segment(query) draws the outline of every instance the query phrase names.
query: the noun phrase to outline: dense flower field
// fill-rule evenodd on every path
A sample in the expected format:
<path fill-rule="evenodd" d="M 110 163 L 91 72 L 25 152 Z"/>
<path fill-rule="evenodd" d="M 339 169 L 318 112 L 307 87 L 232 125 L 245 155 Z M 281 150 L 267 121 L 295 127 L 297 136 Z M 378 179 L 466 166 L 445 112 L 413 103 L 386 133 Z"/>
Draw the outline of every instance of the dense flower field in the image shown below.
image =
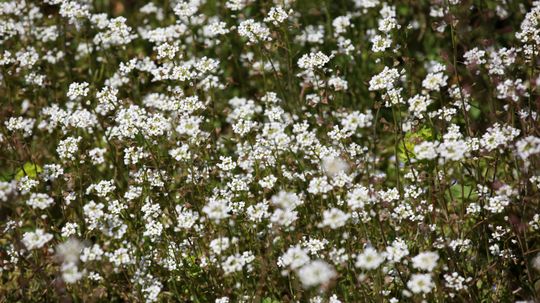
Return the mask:
<path fill-rule="evenodd" d="M 7 0 L 0 3 L 0 302 L 333 302 L 540 302 L 540 1 L 512 0 L 153 0 Z"/>

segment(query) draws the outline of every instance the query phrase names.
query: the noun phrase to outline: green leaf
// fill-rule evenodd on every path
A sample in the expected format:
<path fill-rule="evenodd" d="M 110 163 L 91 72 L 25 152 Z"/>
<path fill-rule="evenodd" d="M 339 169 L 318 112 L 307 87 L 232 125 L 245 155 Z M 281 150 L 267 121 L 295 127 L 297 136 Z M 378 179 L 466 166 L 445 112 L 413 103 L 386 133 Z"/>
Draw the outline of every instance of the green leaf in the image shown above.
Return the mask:
<path fill-rule="evenodd" d="M 414 146 L 424 141 L 429 141 L 433 139 L 433 134 L 431 129 L 427 127 L 423 127 L 423 128 L 415 132 L 410 132 L 406 133 L 404 139 L 399 145 L 399 150 L 398 155 L 401 160 L 406 161 L 407 159 L 407 153 L 410 158 L 415 158 L 416 156 L 414 153 Z"/>
<path fill-rule="evenodd" d="M 465 200 L 469 199 L 473 200 L 477 199 L 477 195 L 472 186 L 466 185 L 463 186 L 463 188 L 460 184 L 456 184 L 452 186 L 449 189 L 452 195 L 447 191 L 445 192 L 445 196 L 448 201 L 450 201 L 452 196 L 454 200 L 461 203 Z M 463 193 L 462 192 L 463 189 Z"/>
<path fill-rule="evenodd" d="M 481 110 L 476 107 L 471 107 L 469 111 L 470 114 L 473 118 L 473 120 L 478 120 L 478 119 L 481 115 Z"/>
<path fill-rule="evenodd" d="M 30 162 L 26 162 L 23 166 L 23 168 L 19 168 L 16 173 L 15 178 L 16 180 L 20 180 L 22 177 L 27 176 L 32 179 L 36 179 L 37 178 L 39 173 L 43 172 L 43 171 L 42 167 L 36 164 L 34 164 Z"/>

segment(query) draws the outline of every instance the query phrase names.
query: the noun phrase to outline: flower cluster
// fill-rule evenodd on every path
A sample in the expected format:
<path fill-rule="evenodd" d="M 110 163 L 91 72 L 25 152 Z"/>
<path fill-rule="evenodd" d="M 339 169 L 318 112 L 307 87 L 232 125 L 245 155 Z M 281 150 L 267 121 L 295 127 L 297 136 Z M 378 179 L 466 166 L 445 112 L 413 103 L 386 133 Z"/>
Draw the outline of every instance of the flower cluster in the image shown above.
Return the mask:
<path fill-rule="evenodd" d="M 0 301 L 12 302 L 314 302 L 540 302 L 540 268 L 540 1 L 481 0 L 415 1 L 353 0 L 334 1 L 174 0 L 169 1 L 7 0 L 0 3 L 0 204 Z"/>

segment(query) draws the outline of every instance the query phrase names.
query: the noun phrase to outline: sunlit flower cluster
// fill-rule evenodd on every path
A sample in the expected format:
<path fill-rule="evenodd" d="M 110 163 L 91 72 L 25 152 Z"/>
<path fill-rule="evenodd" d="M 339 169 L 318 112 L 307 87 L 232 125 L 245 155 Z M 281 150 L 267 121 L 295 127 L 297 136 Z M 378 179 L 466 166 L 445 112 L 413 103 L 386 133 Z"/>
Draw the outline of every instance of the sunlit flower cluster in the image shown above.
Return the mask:
<path fill-rule="evenodd" d="M 7 0 L 0 3 L 0 265 L 0 302 L 313 302 L 540 302 L 540 257 L 540 1 L 480 0 L 414 1 L 352 0 L 337 1 L 173 0 L 169 1 Z"/>

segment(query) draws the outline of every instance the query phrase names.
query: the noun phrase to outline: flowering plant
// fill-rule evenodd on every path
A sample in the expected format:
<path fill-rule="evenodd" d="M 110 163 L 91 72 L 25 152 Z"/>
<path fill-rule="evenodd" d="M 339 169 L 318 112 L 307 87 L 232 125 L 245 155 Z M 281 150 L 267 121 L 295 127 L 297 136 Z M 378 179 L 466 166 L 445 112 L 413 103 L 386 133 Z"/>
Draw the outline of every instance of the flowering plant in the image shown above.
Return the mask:
<path fill-rule="evenodd" d="M 540 59 L 540 1 L 485 0 L 397 1 L 372 0 L 314 1 L 290 0 L 173 0 L 169 1 L 71 0 L 7 0 L 0 3 L 0 293 L 0 301 L 13 302 L 267 302 L 538 302 L 540 298 Z"/>

